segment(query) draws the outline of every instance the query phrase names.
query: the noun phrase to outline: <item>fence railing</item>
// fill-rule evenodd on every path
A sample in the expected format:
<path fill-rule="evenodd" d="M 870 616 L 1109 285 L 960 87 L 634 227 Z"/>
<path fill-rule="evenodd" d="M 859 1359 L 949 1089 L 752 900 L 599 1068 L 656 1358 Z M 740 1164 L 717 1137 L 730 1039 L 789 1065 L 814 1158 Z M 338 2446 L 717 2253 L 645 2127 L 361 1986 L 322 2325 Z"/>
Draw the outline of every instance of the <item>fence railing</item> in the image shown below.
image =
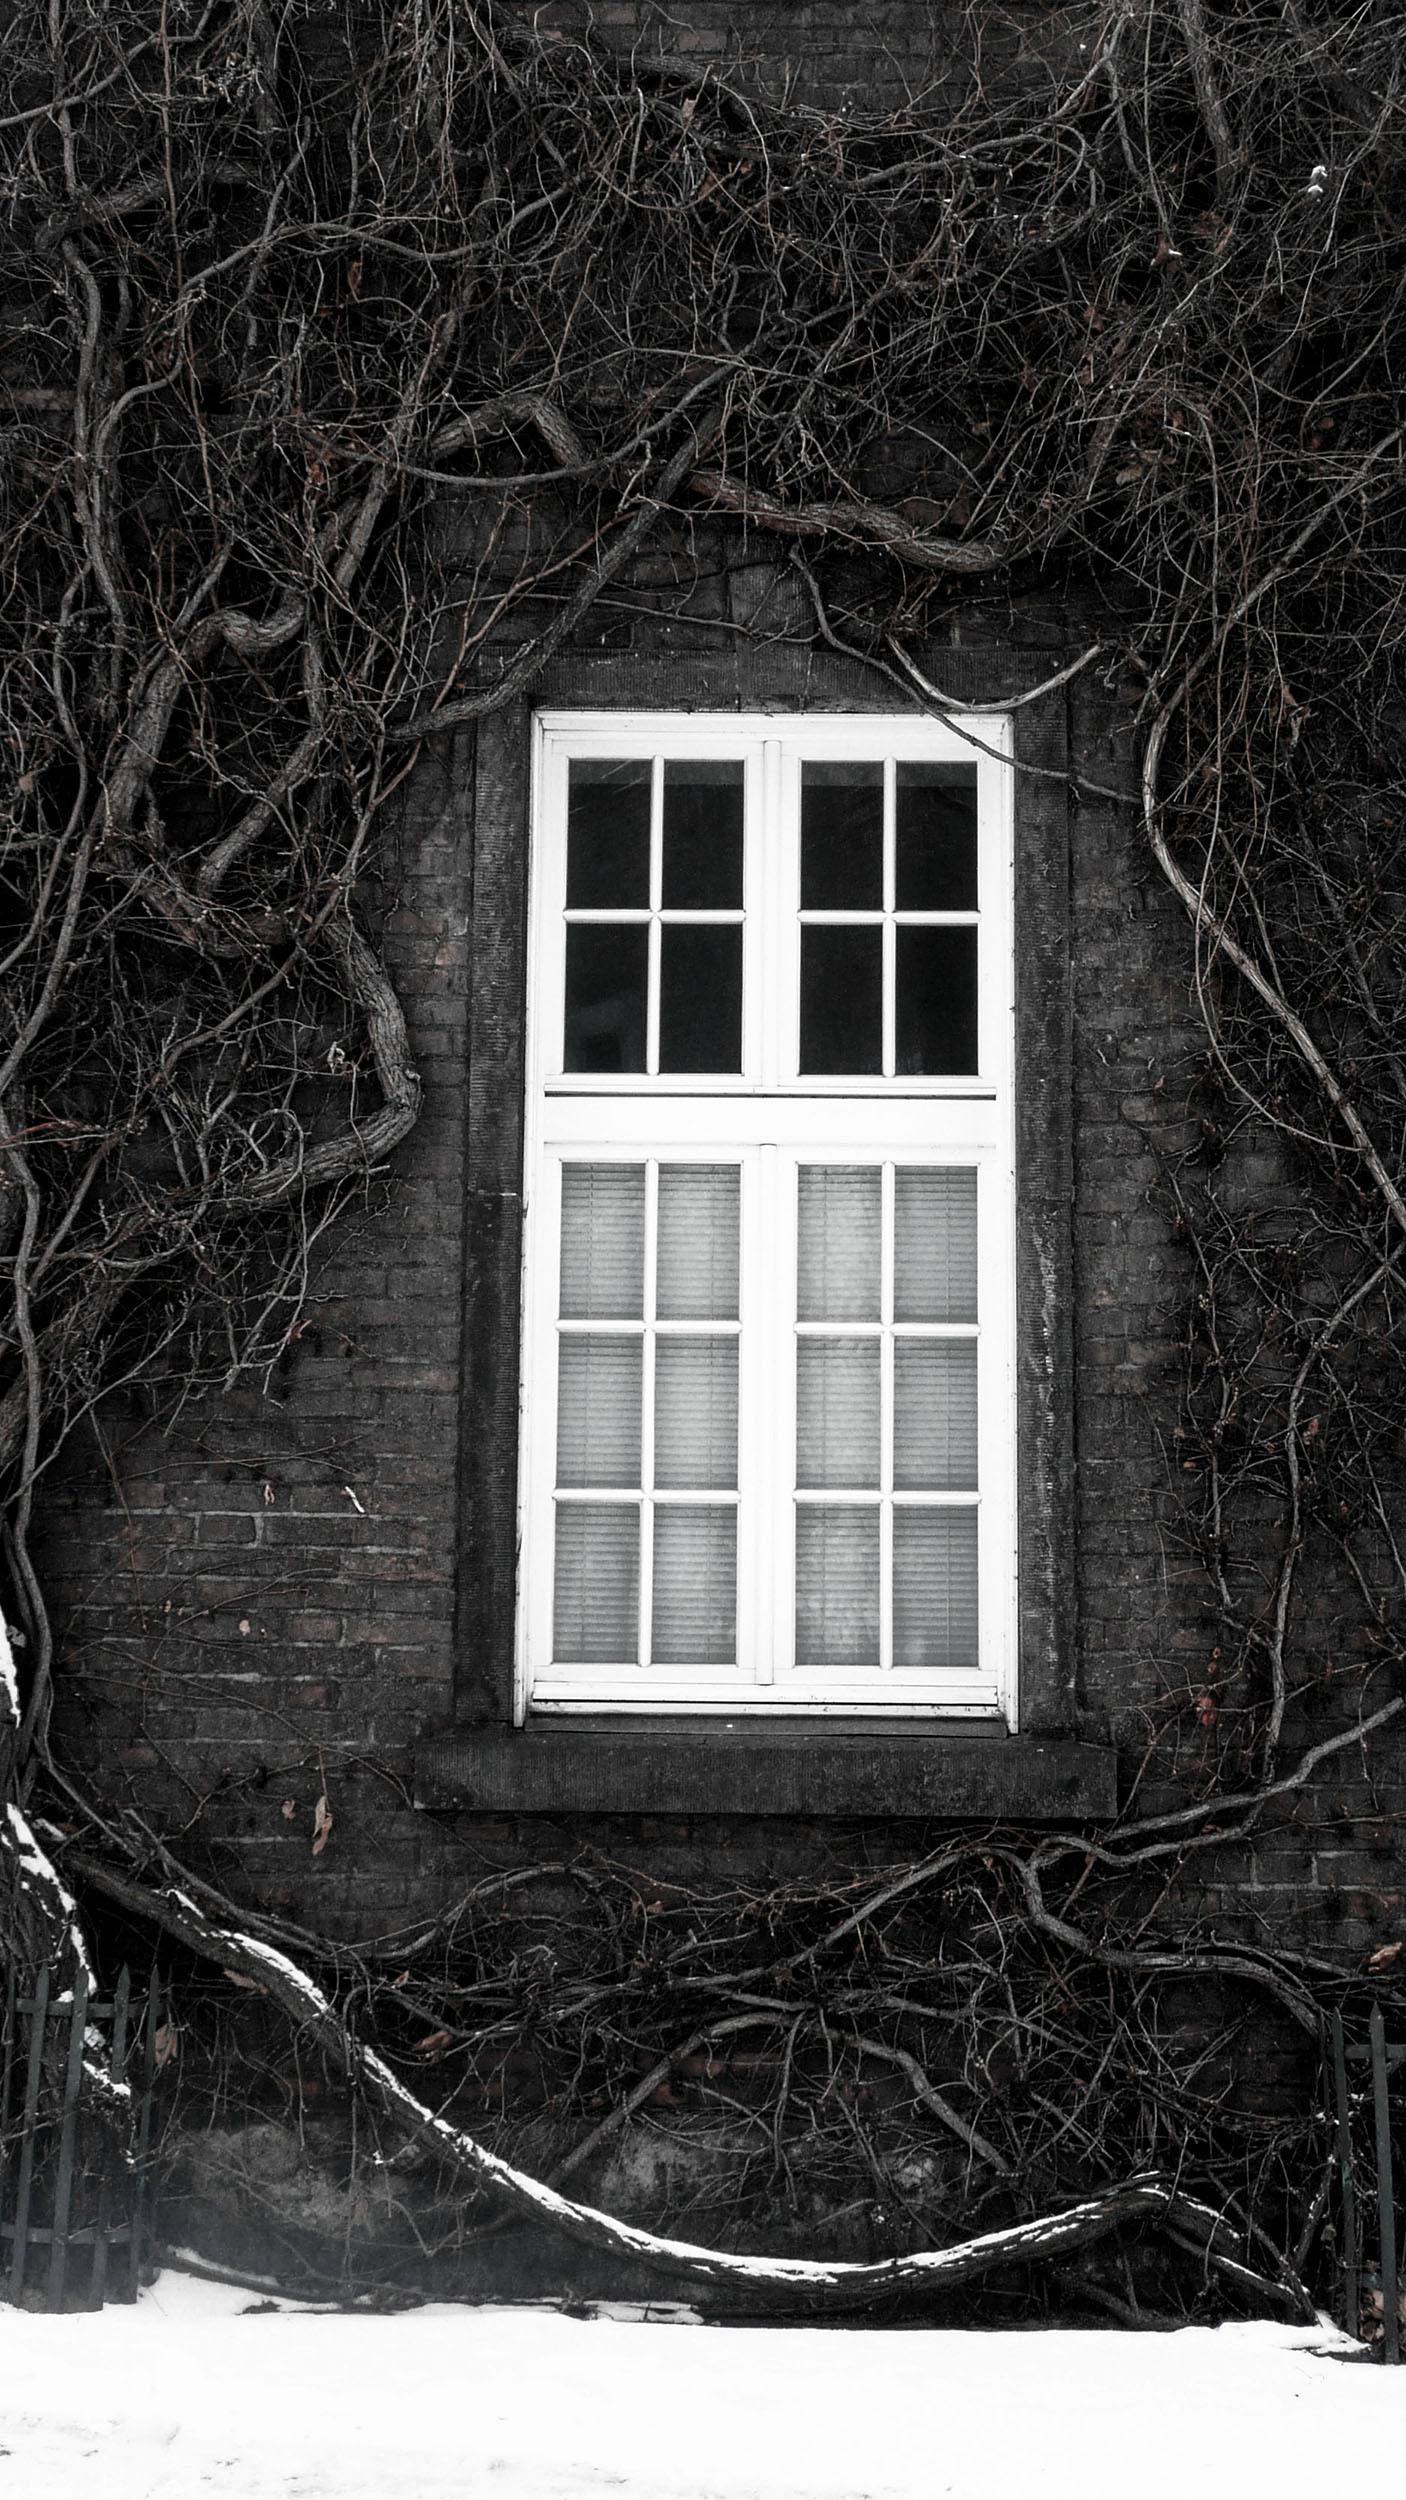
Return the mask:
<path fill-rule="evenodd" d="M 1381 2006 L 1372 2006 L 1367 2044 L 1348 2047 L 1340 2013 L 1330 2014 L 1325 2049 L 1335 2117 L 1335 2147 L 1341 2221 L 1342 2322 L 1355 2338 L 1373 2323 L 1375 2290 L 1380 2289 L 1383 2360 L 1392 2365 L 1402 2361 L 1398 2248 L 1392 2154 L 1391 2077 L 1406 2064 L 1406 2041 L 1388 2043 Z M 1365 2065 L 1369 2068 L 1374 2185 L 1367 2193 L 1366 2165 L 1359 2165 L 1354 2146 L 1353 2103 L 1348 2066 Z M 1372 2283 L 1369 2250 L 1374 2238 L 1377 2250 L 1376 2284 Z"/>
<path fill-rule="evenodd" d="M 54 2311 L 135 2298 L 148 2258 L 152 2094 L 161 2012 L 156 1974 L 139 1990 L 124 1967 L 109 1998 L 97 1998 L 85 1973 L 70 1990 L 56 1988 L 54 1971 L 43 1967 L 23 1984 L 12 1967 L 6 1982 L 0 2024 L 0 2299 Z"/>

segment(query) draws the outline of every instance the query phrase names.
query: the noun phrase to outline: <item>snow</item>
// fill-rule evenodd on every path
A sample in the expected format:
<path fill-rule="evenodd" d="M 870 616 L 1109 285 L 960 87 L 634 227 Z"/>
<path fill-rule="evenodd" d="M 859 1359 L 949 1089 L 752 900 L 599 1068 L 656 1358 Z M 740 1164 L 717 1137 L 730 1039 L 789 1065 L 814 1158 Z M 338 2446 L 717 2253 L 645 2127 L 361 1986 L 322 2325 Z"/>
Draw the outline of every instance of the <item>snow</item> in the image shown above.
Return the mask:
<path fill-rule="evenodd" d="M 77 1904 L 62 1882 L 54 1866 L 41 1847 L 33 1830 L 17 1804 L 10 1802 L 6 1809 L 10 1833 L 10 1845 L 15 1852 L 23 1876 L 48 1888 L 56 1900 L 66 1922 L 70 1946 L 78 1969 L 87 1971 L 91 1985 L 93 1976 L 77 1914 Z M 52 2000 L 55 2005 L 71 2001 L 71 1992 L 65 1992 Z"/>
<path fill-rule="evenodd" d="M 1034 2490 L 1045 2500 L 1310 2500 L 1349 2477 L 1355 2488 L 1393 2488 L 1406 2422 L 1406 2375 L 1343 2362 L 1357 2351 L 1334 2328 L 1250 2325 L 1158 2335 L 1064 2331 L 1005 2334 L 798 2327 L 704 2329 L 679 2310 L 570 2318 L 546 2309 L 432 2307 L 392 2316 L 313 2312 L 166 2271 L 135 2306 L 55 2319 L 0 2307 L 0 2488 L 6 2500 L 59 2500 L 91 2490 L 110 2500 L 595 2500 L 1006 2500 Z"/>
<path fill-rule="evenodd" d="M 21 1709 L 17 1677 L 10 1634 L 2 1616 L 0 1616 L 0 1692 L 4 1697 L 7 1713 L 17 1728 L 21 1723 Z"/>

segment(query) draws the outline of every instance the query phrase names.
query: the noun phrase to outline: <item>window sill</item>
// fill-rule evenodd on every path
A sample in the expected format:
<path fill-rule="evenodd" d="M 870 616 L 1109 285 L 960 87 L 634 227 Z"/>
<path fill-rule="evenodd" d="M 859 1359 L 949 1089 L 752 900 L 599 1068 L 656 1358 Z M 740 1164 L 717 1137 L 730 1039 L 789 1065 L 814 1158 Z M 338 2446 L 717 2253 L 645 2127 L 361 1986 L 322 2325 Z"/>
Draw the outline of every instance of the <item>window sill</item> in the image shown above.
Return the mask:
<path fill-rule="evenodd" d="M 517 1730 L 486 1728 L 425 1740 L 416 1751 L 416 1804 L 506 1814 L 623 1814 L 690 1818 L 718 1814 L 875 1819 L 1081 1820 L 1109 1816 L 1116 1807 L 1116 1756 L 1110 1747 L 1036 1736 L 1011 1738 L 999 1723 L 982 1732 L 934 1733 L 931 1720 L 902 1727 L 820 1729 L 812 1722 L 759 1728 L 717 1720 L 701 1731 L 554 1724 Z"/>

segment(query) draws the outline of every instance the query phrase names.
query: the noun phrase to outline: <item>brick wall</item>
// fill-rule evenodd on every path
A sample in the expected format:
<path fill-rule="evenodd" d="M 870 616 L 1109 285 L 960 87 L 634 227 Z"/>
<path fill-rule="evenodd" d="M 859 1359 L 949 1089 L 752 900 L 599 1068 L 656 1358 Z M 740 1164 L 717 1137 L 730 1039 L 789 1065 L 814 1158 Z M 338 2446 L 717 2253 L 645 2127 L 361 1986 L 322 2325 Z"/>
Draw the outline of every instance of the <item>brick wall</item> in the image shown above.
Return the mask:
<path fill-rule="evenodd" d="M 398 829 L 400 869 L 383 936 L 427 1086 L 422 1122 L 335 1244 L 287 1362 L 268 1383 L 189 1403 L 159 1427 L 116 1401 L 73 1449 L 48 1498 L 47 1575 L 60 1620 L 64 1735 L 113 1801 L 129 1795 L 176 1836 L 196 1828 L 235 1886 L 331 1932 L 365 1935 L 431 1911 L 478 1870 L 588 1838 L 628 1847 L 684 1881 L 706 1853 L 711 1870 L 887 1861 L 911 1848 L 911 1831 L 729 1825 L 569 1829 L 415 1811 L 410 1801 L 414 1741 L 448 1716 L 454 1657 L 470 908 L 469 746 L 458 739 L 421 760 Z M 1159 1695 L 1198 1666 L 1212 1638 L 1201 1579 L 1176 1553 L 1177 1499 L 1160 1393 L 1188 1280 L 1154 1189 L 1149 1136 L 1163 1116 L 1157 1082 L 1191 1044 L 1188 932 L 1142 856 L 1134 811 L 1085 804 L 1074 822 L 1076 1377 L 1078 1647 L 1084 1701 L 1136 1768 Z M 1224 1928 L 1363 1952 L 1401 1927 L 1401 1866 L 1389 1816 L 1406 1805 L 1406 1763 L 1399 1747 L 1370 1781 L 1352 1756 L 1187 1904 L 1213 1912 Z M 710 0 L 670 9 L 599 0 L 590 15 L 610 41 L 662 46 L 680 58 L 725 59 L 737 33 L 766 50 L 773 79 L 841 100 L 953 73 L 944 13 L 902 4 L 858 12 L 833 0 L 744 11 Z M 773 592 L 768 563 L 734 542 L 728 568 L 701 567 L 679 624 L 670 562 L 664 565 L 669 647 L 716 638 L 718 614 L 756 614 Z M 1108 697 L 1088 684 L 1071 701 L 1072 754 L 1097 779 L 1128 769 Z M 1032 77 L 1061 13 L 1009 9 L 999 41 Z M 615 616 L 592 631 L 646 650 L 660 626 Z M 314 1856 L 313 1810 L 324 1794 L 334 1814 L 330 1841 Z M 539 13 L 569 40 L 583 11 L 563 4 Z M 1181 1791 L 1149 1781 L 1144 1809 L 1180 1801 Z M 1025 618 L 1023 638 L 1056 627 Z"/>

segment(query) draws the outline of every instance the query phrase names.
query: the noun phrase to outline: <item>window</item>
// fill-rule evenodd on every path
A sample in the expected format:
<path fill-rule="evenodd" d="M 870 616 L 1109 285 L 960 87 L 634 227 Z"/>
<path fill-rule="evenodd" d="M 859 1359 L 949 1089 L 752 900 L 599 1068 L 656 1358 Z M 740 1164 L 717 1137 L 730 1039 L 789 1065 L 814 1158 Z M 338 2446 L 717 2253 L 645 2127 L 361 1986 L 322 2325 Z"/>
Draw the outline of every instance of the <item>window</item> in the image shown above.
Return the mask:
<path fill-rule="evenodd" d="M 787 1713 L 1015 1718 L 1015 1545 L 1012 807 L 1005 724 L 986 714 L 971 728 L 904 719 L 579 714 L 537 721 L 529 945 L 518 1712 Z"/>

